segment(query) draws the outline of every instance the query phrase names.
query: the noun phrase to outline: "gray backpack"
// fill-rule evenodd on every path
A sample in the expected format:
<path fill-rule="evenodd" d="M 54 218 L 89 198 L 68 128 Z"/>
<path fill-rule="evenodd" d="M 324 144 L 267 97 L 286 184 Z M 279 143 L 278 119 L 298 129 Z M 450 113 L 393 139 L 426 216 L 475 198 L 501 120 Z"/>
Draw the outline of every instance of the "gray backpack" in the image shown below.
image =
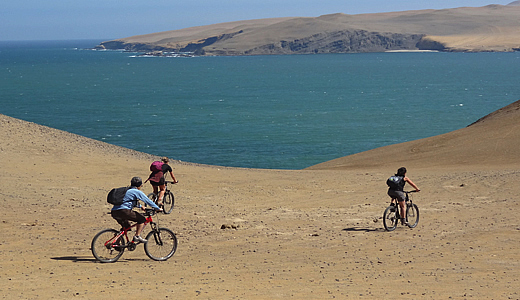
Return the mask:
<path fill-rule="evenodd" d="M 130 187 L 121 187 L 119 188 L 115 188 L 110 191 L 107 196 L 107 202 L 113 205 L 119 205 L 123 204 L 123 200 L 126 193 Z"/>
<path fill-rule="evenodd" d="M 395 190 L 402 190 L 404 178 L 404 176 L 399 176 L 395 175 L 390 177 L 389 177 L 386 182 L 390 189 Z"/>

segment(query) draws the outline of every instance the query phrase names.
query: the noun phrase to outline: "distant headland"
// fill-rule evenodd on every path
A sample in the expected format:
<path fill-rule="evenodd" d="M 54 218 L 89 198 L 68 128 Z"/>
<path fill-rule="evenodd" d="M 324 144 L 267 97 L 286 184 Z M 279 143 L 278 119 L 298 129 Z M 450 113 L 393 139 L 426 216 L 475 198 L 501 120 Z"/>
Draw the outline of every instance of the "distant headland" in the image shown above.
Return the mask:
<path fill-rule="evenodd" d="M 515 1 L 507 5 L 490 5 L 482 7 L 466 7 L 437 10 L 433 9 L 384 13 L 350 15 L 341 13 L 312 17 L 291 17 L 238 21 L 135 36 L 103 42 L 94 48 L 100 50 L 121 50 L 154 53 L 186 53 L 196 55 L 216 56 L 342 53 L 414 51 L 426 50 L 452 52 L 511 52 L 520 50 L 520 1 Z"/>

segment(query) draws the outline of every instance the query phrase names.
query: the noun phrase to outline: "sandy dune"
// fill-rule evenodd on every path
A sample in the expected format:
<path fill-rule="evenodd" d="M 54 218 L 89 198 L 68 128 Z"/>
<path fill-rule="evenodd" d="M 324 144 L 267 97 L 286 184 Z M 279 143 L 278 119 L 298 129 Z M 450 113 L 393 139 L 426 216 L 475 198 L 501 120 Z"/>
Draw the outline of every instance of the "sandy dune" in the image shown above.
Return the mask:
<path fill-rule="evenodd" d="M 383 35 L 388 39 L 392 39 L 392 34 L 399 34 L 411 39 L 410 35 L 424 35 L 424 40 L 436 42 L 435 46 L 421 41 L 421 49 L 453 51 L 514 51 L 520 48 L 520 6 L 514 2 L 509 5 L 490 5 L 482 7 L 466 7 L 437 10 L 422 10 L 354 15 L 339 13 L 314 17 L 302 17 L 249 20 L 216 24 L 148 34 L 123 38 L 103 43 L 103 47 L 114 48 L 128 47 L 130 49 L 141 48 L 143 44 L 153 47 L 164 47 L 168 49 L 191 49 L 204 50 L 207 55 L 244 55 L 306 53 L 366 52 L 375 50 L 369 47 L 371 40 Z M 336 44 L 341 43 L 351 43 L 352 47 L 340 48 Z M 406 38 L 400 37 L 394 42 L 406 44 Z M 345 33 L 350 33 L 354 35 L 346 39 Z M 413 50 L 415 44 L 404 47 Z M 367 35 L 358 42 L 359 35 Z M 387 48 L 387 50 L 399 50 L 399 48 Z M 357 43 L 367 44 L 361 48 Z M 292 48 L 282 44 L 293 44 Z M 395 45 L 387 45 L 385 47 L 398 47 Z"/>
<path fill-rule="evenodd" d="M 107 213 L 111 207 L 104 201 L 109 188 L 127 184 L 132 176 L 146 176 L 152 156 L 98 142 L 68 133 L 0 115 L 0 191 L 5 209 L 1 224 L 4 235 L 0 243 L 0 297 L 4 299 L 232 299 L 520 299 L 520 226 L 516 218 L 520 213 L 519 158 L 520 110 L 517 102 L 467 128 L 437 137 L 386 147 L 319 165 L 307 170 L 292 171 L 227 168 L 175 162 L 173 166 L 180 183 L 174 187 L 177 205 L 172 214 L 159 217 L 160 225 L 175 230 L 179 239 L 178 252 L 166 263 L 149 260 L 140 245 L 134 252 L 126 252 L 116 264 L 102 264 L 95 261 L 89 249 L 91 239 L 98 230 L 117 225 Z M 423 191 L 413 198 L 420 208 L 421 219 L 416 229 L 401 227 L 390 233 L 383 230 L 380 218 L 387 203 L 385 179 L 402 165 L 407 165 L 410 176 Z M 396 163 L 385 158 L 388 152 L 401 154 Z M 223 224 L 237 225 L 238 229 L 220 229 Z"/>

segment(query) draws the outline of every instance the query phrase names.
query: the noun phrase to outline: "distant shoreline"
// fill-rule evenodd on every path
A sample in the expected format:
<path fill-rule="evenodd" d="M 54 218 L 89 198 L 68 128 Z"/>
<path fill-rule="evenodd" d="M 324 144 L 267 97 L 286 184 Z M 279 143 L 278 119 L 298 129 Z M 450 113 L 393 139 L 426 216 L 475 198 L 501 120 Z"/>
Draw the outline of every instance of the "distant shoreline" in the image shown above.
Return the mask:
<path fill-rule="evenodd" d="M 434 50 L 387 50 L 389 51 L 385 51 L 385 53 L 437 53 L 442 51 Z"/>

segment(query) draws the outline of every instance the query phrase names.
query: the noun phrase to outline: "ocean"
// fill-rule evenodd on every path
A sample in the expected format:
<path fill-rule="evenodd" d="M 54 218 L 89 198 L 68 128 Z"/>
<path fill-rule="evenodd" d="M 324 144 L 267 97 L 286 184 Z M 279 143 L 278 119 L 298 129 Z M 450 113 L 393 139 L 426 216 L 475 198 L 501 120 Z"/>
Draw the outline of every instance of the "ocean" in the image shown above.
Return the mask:
<path fill-rule="evenodd" d="M 0 42 L 0 113 L 132 149 L 187 162 L 245 168 L 300 169 L 329 160 L 387 145 L 434 136 L 462 128 L 498 109 L 520 99 L 520 53 L 379 53 L 225 57 L 137 57 L 133 52 L 87 50 L 102 41 L 49 41 L 45 42 Z"/>

